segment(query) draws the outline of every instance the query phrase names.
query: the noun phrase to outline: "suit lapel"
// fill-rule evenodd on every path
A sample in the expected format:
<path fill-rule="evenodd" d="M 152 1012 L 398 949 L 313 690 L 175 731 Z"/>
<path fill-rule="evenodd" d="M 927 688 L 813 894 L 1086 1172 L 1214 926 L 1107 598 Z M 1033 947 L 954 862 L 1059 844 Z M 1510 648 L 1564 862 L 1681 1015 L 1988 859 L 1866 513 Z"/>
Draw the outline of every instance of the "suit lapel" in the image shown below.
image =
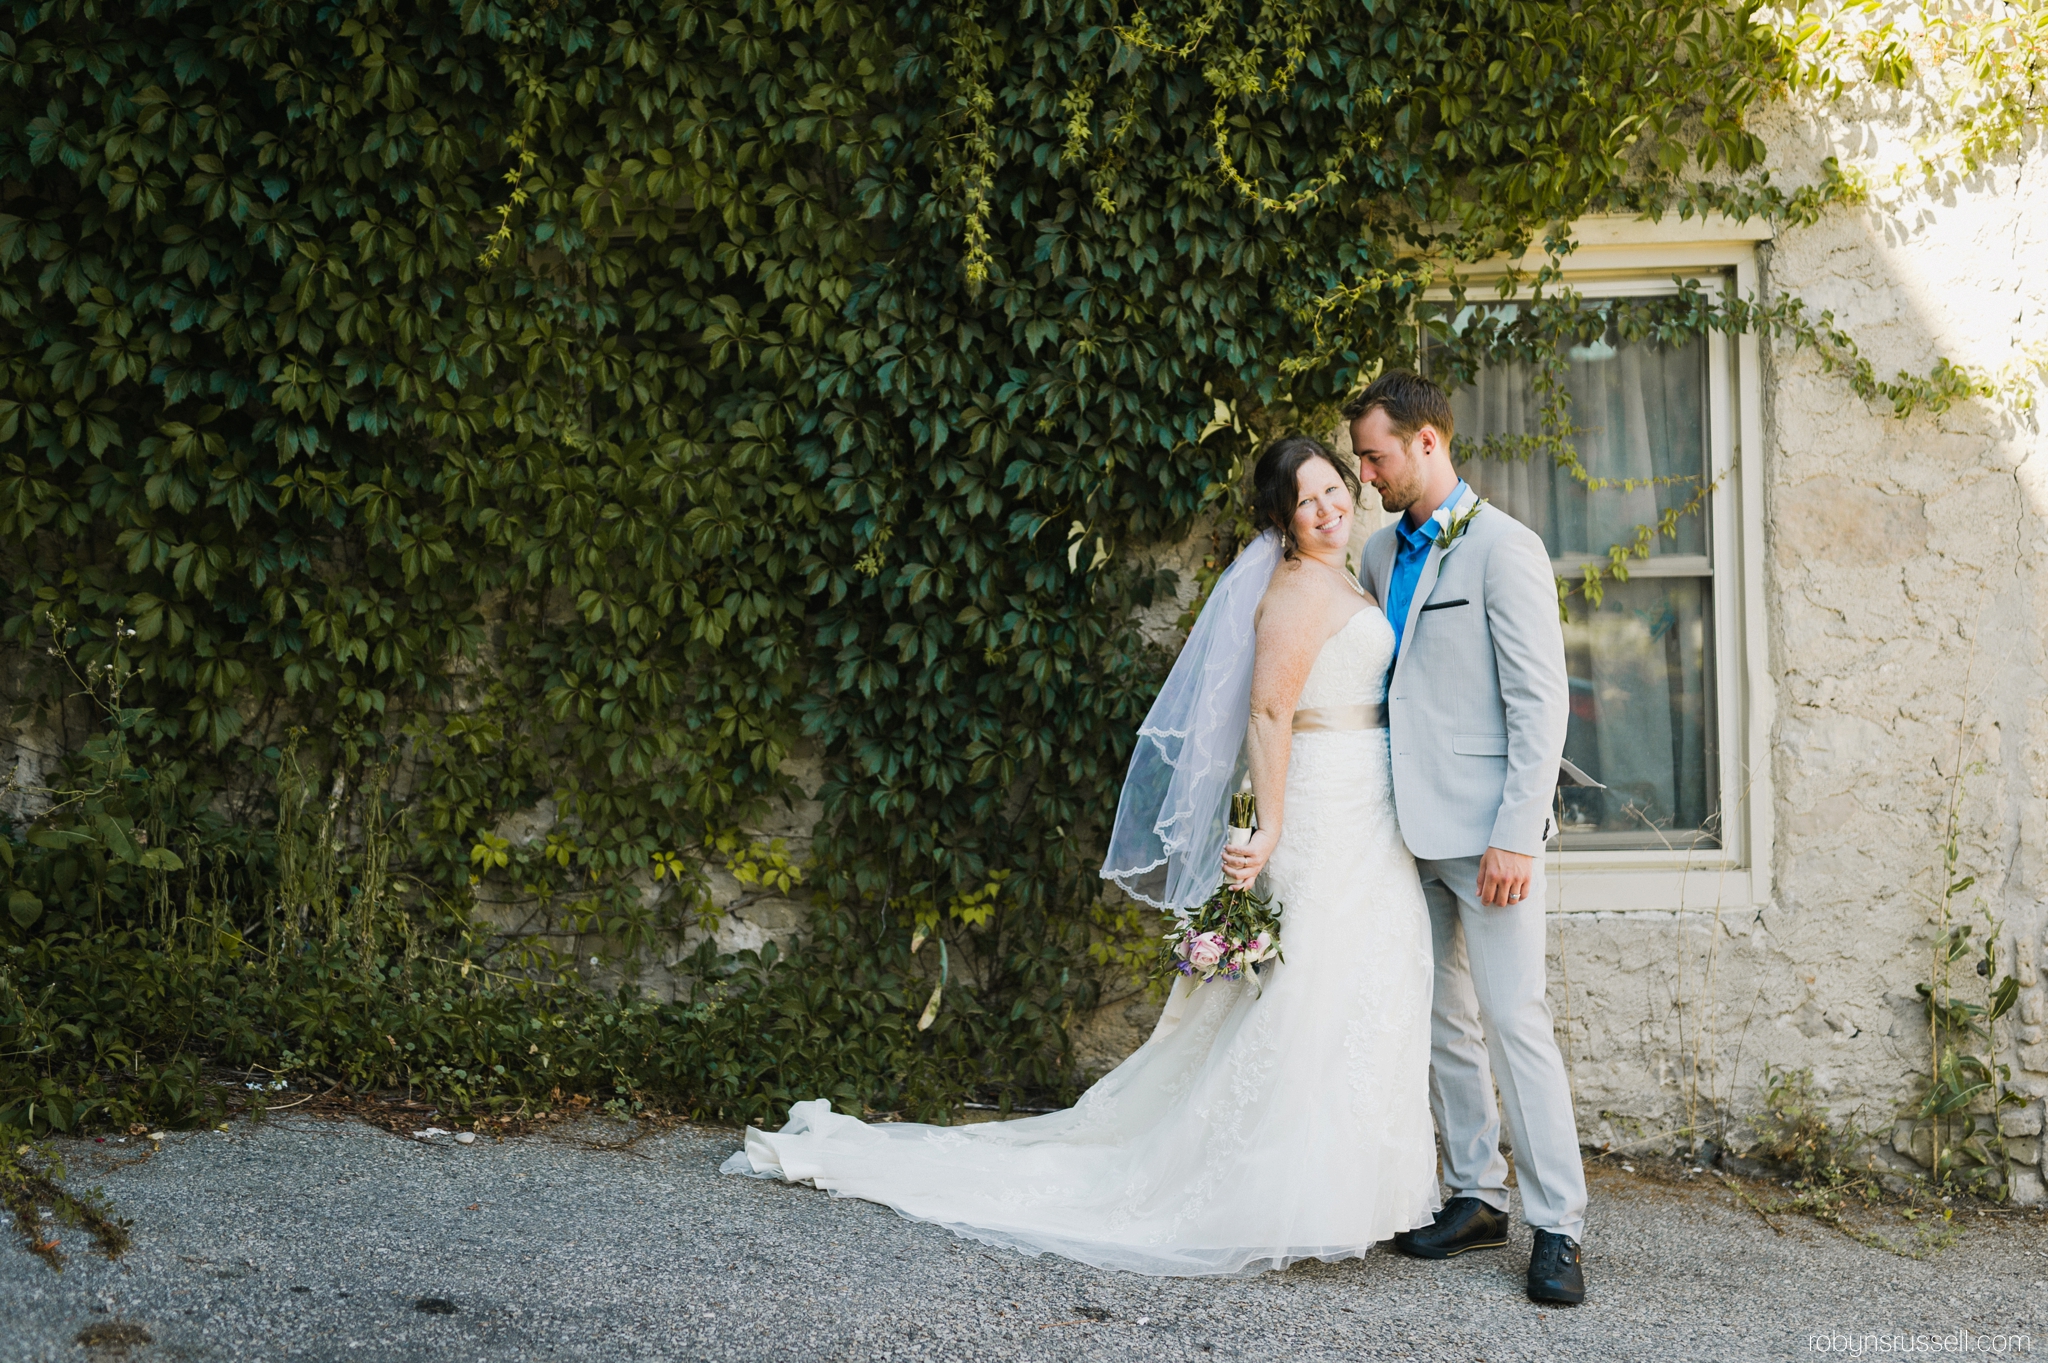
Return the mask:
<path fill-rule="evenodd" d="M 1391 581 L 1393 568 L 1399 546 L 1398 534 L 1391 531 L 1384 536 L 1385 544 L 1384 549 L 1374 549 L 1366 567 L 1367 573 L 1372 575 L 1370 587 L 1375 598 L 1384 602 L 1387 586 Z"/>
<path fill-rule="evenodd" d="M 1410 600 L 1402 634 L 1402 647 L 1396 661 L 1396 670 L 1411 652 L 1420 612 L 1437 583 L 1447 550 L 1441 546 L 1433 543 Z M 1453 522 L 1477 500 L 1477 494 L 1467 485 L 1459 498 L 1450 508 L 1446 523 Z"/>
<path fill-rule="evenodd" d="M 1395 670 L 1411 653 L 1420 611 L 1437 581 L 1445 550 L 1433 544 L 1417 581 L 1409 603 L 1402 635 L 1402 645 Z"/>

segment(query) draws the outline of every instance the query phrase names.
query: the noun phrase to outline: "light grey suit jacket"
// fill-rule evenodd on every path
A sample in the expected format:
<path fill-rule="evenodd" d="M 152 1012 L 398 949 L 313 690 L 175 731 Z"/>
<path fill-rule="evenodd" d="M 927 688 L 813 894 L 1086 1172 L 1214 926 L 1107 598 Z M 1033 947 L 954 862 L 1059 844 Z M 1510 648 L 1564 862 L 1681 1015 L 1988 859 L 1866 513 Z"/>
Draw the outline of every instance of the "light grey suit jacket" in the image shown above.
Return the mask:
<path fill-rule="evenodd" d="M 1567 731 L 1569 692 L 1555 581 L 1541 537 L 1491 504 L 1482 507 L 1450 549 L 1432 546 L 1414 592 L 1388 687 L 1388 711 L 1397 815 L 1405 842 L 1418 859 L 1478 856 L 1488 847 L 1539 857 L 1553 829 L 1550 818 Z M 1366 541 L 1360 578 L 1383 604 L 1398 548 L 1397 523 L 1383 528 Z M 1452 514 L 1461 514 L 1478 496 L 1467 487 Z"/>

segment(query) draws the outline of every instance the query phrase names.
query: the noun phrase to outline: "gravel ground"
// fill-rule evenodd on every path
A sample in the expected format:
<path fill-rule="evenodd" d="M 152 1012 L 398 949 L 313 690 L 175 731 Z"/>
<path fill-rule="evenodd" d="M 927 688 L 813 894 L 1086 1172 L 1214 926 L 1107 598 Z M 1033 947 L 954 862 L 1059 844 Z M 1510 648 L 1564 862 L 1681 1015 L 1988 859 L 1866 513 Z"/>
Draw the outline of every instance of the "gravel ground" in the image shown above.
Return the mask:
<path fill-rule="evenodd" d="M 1528 1242 L 1436 1265 L 1385 1254 L 1233 1282 L 1146 1279 L 986 1249 L 871 1205 L 715 1173 L 737 1142 L 734 1132 L 685 1126 L 625 1142 L 617 1125 L 598 1122 L 501 1143 L 410 1140 L 357 1124 L 274 1117 L 266 1124 L 166 1138 L 161 1153 L 139 1161 L 131 1144 L 69 1146 L 75 1185 L 99 1184 L 134 1227 L 134 1249 L 111 1265 L 76 1230 L 62 1233 L 71 1264 L 60 1276 L 9 1239 L 0 1253 L 0 1359 L 106 1360 L 122 1351 L 76 1343 L 82 1331 L 130 1323 L 150 1336 L 125 1353 L 130 1360 L 899 1359 L 1762 1359 L 1814 1357 L 1814 1335 L 1925 1334 L 1919 1352 L 1956 1350 L 1960 1332 L 2025 1335 L 2048 1355 L 2048 1225 L 2035 1213 L 1968 1214 L 1958 1243 L 1921 1262 L 1873 1249 L 1797 1217 L 1778 1217 L 1776 1230 L 1708 1178 L 1679 1186 L 1596 1165 L 1586 1306 L 1538 1309 L 1519 1290 Z"/>

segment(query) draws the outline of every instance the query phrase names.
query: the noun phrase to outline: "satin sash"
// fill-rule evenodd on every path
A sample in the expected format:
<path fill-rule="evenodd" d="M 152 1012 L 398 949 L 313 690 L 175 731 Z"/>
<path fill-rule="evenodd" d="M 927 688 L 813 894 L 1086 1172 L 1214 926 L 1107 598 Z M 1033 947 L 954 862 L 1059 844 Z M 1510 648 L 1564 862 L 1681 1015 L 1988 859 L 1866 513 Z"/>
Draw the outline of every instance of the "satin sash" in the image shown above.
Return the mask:
<path fill-rule="evenodd" d="M 1293 714 L 1292 729 L 1294 733 L 1357 731 L 1388 727 L 1383 708 L 1380 704 L 1358 704 L 1297 709 Z"/>

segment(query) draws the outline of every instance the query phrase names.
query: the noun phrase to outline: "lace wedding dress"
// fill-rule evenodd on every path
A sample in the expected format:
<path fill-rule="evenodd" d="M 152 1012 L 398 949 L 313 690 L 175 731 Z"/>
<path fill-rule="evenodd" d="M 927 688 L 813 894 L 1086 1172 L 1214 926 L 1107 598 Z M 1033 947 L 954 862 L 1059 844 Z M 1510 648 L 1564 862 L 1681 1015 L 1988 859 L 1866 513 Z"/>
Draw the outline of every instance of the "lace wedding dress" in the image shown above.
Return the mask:
<path fill-rule="evenodd" d="M 1297 732 L 1293 739 L 1281 841 L 1268 862 L 1266 886 L 1282 907 L 1282 963 L 1268 966 L 1258 983 L 1179 983 L 1152 1038 L 1065 1112 L 963 1127 L 863 1123 L 817 1100 L 796 1104 L 780 1133 L 747 1130 L 745 1149 L 724 1163 L 725 1172 L 809 1182 L 836 1195 L 867 1199 L 988 1244 L 1158 1276 L 1250 1275 L 1307 1258 L 1357 1257 L 1396 1232 L 1428 1224 L 1439 1206 L 1433 1128 L 1427 1102 L 1432 957 L 1424 899 L 1394 815 L 1386 728 Z M 1298 703 L 1302 710 L 1378 704 L 1394 642 L 1381 611 L 1365 608 L 1324 645 Z"/>

